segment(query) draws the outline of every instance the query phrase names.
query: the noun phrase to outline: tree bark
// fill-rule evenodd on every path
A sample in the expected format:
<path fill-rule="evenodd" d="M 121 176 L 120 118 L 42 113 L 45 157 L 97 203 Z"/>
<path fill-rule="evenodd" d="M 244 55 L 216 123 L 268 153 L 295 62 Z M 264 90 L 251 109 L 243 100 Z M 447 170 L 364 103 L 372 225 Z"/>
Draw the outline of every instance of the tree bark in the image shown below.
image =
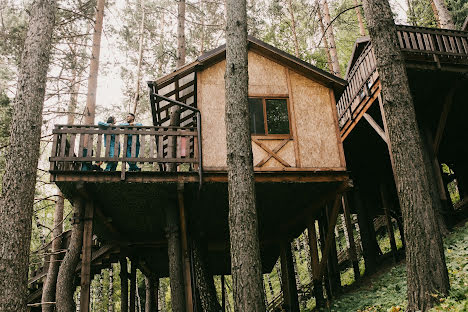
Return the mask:
<path fill-rule="evenodd" d="M 339 63 L 338 58 L 336 46 L 333 30 L 333 28 L 331 25 L 331 21 L 328 4 L 327 0 L 323 0 L 323 18 L 324 24 L 326 28 L 326 33 L 328 38 L 329 48 L 331 58 L 333 67 L 333 74 L 339 77 L 341 77 L 341 72 Z"/>
<path fill-rule="evenodd" d="M 169 273 L 170 278 L 171 300 L 173 312 L 186 312 L 186 306 L 183 269 L 182 264 L 182 257 L 180 237 L 178 212 L 175 206 L 169 206 L 165 208 L 166 220 L 166 235 L 168 242 Z"/>
<path fill-rule="evenodd" d="M 361 8 L 357 6 L 359 5 L 358 0 L 354 0 L 354 5 L 355 3 L 356 7 L 355 9 L 358 22 L 360 35 L 362 36 L 366 36 L 364 24 L 361 12 Z"/>
<path fill-rule="evenodd" d="M 245 0 L 226 0 L 226 65 L 225 80 L 227 161 L 228 169 L 229 215 L 231 266 L 233 280 L 234 310 L 246 312 L 253 311 L 259 312 L 265 310 L 258 232 L 258 224 L 255 200 L 255 191 L 251 140 L 249 128 L 248 97 L 248 62 L 247 39 L 247 17 Z"/>
<path fill-rule="evenodd" d="M 437 21 L 440 28 L 449 29 L 456 29 L 454 24 L 450 13 L 448 10 L 444 0 L 431 0 L 433 4 L 432 6 L 434 13 L 434 15 Z"/>
<path fill-rule="evenodd" d="M 320 1 L 317 1 L 317 5 L 318 7 L 317 12 L 319 19 L 319 23 L 322 35 L 322 39 L 324 43 L 326 55 L 327 57 L 327 64 L 330 72 L 332 73 L 334 72 L 333 67 L 333 63 L 331 58 L 329 46 L 327 36 L 326 38 L 325 26 L 324 28 L 323 17 L 321 11 Z"/>
<path fill-rule="evenodd" d="M 20 66 L 16 97 L 14 102 L 8 150 L 6 156 L 5 172 L 3 176 L 2 188 L 0 200 L 0 215 L 2 222 L 0 222 L 0 311 L 26 311 L 28 269 L 34 196 L 41 133 L 42 115 L 53 28 L 55 23 L 56 0 L 35 0 L 31 7 L 29 24 Z"/>
<path fill-rule="evenodd" d="M 148 277 L 145 277 L 146 296 L 145 307 L 145 312 L 157 312 L 159 311 L 158 306 L 158 302 L 159 282 L 159 278 L 152 276 Z"/>
<path fill-rule="evenodd" d="M 136 277 L 136 262 L 132 257 L 130 264 L 131 264 L 130 275 L 130 288 L 129 297 L 130 295 L 129 302 L 129 312 L 135 312 L 136 310 L 136 292 L 137 288 Z"/>
<path fill-rule="evenodd" d="M 59 253 L 61 248 L 61 241 L 62 243 L 61 235 L 63 231 L 63 222 L 64 200 L 63 195 L 59 189 L 58 192 L 57 201 L 55 206 L 54 221 L 54 226 L 52 234 L 52 241 L 51 252 L 49 258 L 49 266 L 47 276 L 45 282 L 43 286 L 42 299 L 41 298 L 43 312 L 54 312 L 54 305 L 45 303 L 50 302 L 55 302 L 55 293 L 56 289 L 57 277 L 60 265 Z"/>
<path fill-rule="evenodd" d="M 80 198 L 75 198 L 73 204 L 73 222 L 70 243 L 64 258 L 60 266 L 58 274 L 56 290 L 56 307 L 57 311 L 66 312 L 73 312 L 76 310 L 73 296 L 75 289 L 75 270 L 80 259 L 83 237 L 83 223 L 82 219 L 84 214 L 84 204 Z"/>
<path fill-rule="evenodd" d="M 140 27 L 139 34 L 140 38 L 139 43 L 139 53 L 137 67 L 137 74 L 135 84 L 134 106 L 132 111 L 135 116 L 140 96 L 140 80 L 142 63 L 143 57 L 144 45 L 144 41 L 145 21 L 146 13 L 143 0 L 141 0 L 140 3 L 142 14 Z"/>
<path fill-rule="evenodd" d="M 297 36 L 296 28 L 296 24 L 293 7 L 292 0 L 288 0 L 288 11 L 290 15 L 291 21 L 290 28 L 291 26 L 291 31 L 293 36 L 293 40 L 295 49 L 295 56 L 299 58 L 299 46 Z"/>
<path fill-rule="evenodd" d="M 109 270 L 109 293 L 108 295 L 109 299 L 108 312 L 114 312 L 114 303 L 113 299 L 114 287 L 113 266 L 111 263 L 111 267 Z"/>
<path fill-rule="evenodd" d="M 426 311 L 438 300 L 432 294 L 447 295 L 449 288 L 449 283 L 442 240 L 435 215 L 435 203 L 430 193 L 423 153 L 423 144 L 416 120 L 413 102 L 410 92 L 407 75 L 402 53 L 395 43 L 397 40 L 396 29 L 388 0 L 363 0 L 364 10 L 376 58 L 376 63 L 382 85 L 385 130 L 388 135 L 392 162 L 403 218 L 406 243 L 406 256 L 408 299 L 408 311 Z"/>
<path fill-rule="evenodd" d="M 97 0 L 97 6 L 96 8 L 95 23 L 92 44 L 92 52 L 90 64 L 90 70 L 88 80 L 88 89 L 86 103 L 85 117 L 84 124 L 91 125 L 95 123 L 95 117 L 96 97 L 98 76 L 100 56 L 101 41 L 101 37 L 102 33 L 104 12 L 105 0 Z"/>
<path fill-rule="evenodd" d="M 178 68 L 184 65 L 185 64 L 186 54 L 185 30 L 185 6 L 186 8 L 185 0 L 178 0 L 178 18 L 177 37 L 178 41 L 177 56 L 177 66 Z"/>

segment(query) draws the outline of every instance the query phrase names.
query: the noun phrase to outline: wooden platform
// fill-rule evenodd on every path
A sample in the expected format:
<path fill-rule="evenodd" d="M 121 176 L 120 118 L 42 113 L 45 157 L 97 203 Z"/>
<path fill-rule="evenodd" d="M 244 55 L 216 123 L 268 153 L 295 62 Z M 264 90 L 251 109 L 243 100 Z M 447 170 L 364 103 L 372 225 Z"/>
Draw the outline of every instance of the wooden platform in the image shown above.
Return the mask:
<path fill-rule="evenodd" d="M 135 257 L 150 270 L 161 277 L 168 276 L 167 244 L 164 231 L 165 227 L 164 208 L 171 206 L 177 207 L 179 191 L 183 196 L 188 222 L 188 230 L 189 236 L 193 221 L 198 223 L 203 229 L 208 248 L 208 259 L 214 274 L 229 274 L 230 267 L 229 256 L 229 244 L 227 175 L 226 171 L 204 172 L 203 186 L 200 191 L 197 172 L 128 172 L 125 181 L 121 180 L 120 172 L 51 172 L 57 185 L 69 200 L 77 196 L 84 196 L 93 201 L 95 206 L 94 234 L 104 243 L 117 245 L 131 257 Z M 327 201 L 333 200 L 337 192 L 342 192 L 352 185 L 348 173 L 344 170 L 318 170 L 311 168 L 303 171 L 263 171 L 255 173 L 257 206 L 259 219 L 259 229 L 263 267 L 264 272 L 270 272 L 279 255 L 279 240 L 296 238 L 305 228 L 307 218 L 319 213 Z"/>

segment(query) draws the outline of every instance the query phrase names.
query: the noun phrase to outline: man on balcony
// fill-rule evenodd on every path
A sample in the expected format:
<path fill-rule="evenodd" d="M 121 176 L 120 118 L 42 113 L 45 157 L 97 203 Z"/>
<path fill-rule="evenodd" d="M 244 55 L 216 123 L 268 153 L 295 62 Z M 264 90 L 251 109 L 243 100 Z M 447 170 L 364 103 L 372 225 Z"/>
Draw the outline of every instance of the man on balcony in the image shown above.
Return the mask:
<path fill-rule="evenodd" d="M 132 113 L 128 113 L 127 117 L 127 121 L 126 123 L 122 123 L 121 125 L 128 126 L 142 126 L 142 124 L 140 123 L 135 123 L 135 115 Z M 132 156 L 132 144 L 133 136 L 132 134 L 128 134 L 126 152 L 126 157 L 129 158 Z M 141 171 L 141 167 L 140 169 L 136 164 L 136 162 L 128 162 L 129 166 L 129 171 Z M 135 135 L 137 141 L 136 142 L 136 146 L 135 157 L 138 157 L 139 153 L 140 145 L 139 135 Z"/>

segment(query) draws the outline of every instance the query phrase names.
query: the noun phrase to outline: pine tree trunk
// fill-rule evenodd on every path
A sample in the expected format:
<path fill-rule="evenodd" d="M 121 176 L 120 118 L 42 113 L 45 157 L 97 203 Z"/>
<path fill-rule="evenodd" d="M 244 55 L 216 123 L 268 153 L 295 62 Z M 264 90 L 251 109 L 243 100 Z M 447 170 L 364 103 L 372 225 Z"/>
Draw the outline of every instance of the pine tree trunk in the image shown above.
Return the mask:
<path fill-rule="evenodd" d="M 440 28 L 449 29 L 455 29 L 455 25 L 454 24 L 450 13 L 448 10 L 444 0 L 432 0 L 433 5 L 432 8 L 436 10 L 434 10 L 434 15 L 436 18 L 438 22 L 438 24 Z"/>
<path fill-rule="evenodd" d="M 121 299 L 120 297 L 121 312 L 128 312 L 128 271 L 127 258 L 124 256 L 119 259 L 120 264 L 120 268 L 121 290 Z"/>
<path fill-rule="evenodd" d="M 85 118 L 84 123 L 87 125 L 91 125 L 95 123 L 95 117 L 96 97 L 98 76 L 100 56 L 101 41 L 101 37 L 102 33 L 104 12 L 105 0 L 97 0 L 97 5 L 96 9 L 95 22 L 92 45 L 92 52 L 90 64 L 90 70 L 88 80 L 88 89 L 86 103 Z"/>
<path fill-rule="evenodd" d="M 135 89 L 134 102 L 133 111 L 132 109 L 133 114 L 136 114 L 136 112 L 139 100 L 140 90 L 140 81 L 142 62 L 143 58 L 144 44 L 144 36 L 145 30 L 144 25 L 145 27 L 146 11 L 144 6 L 144 2 L 145 1 L 141 0 L 140 3 L 142 14 L 140 27 L 139 34 L 140 39 L 139 42 L 139 54 L 137 66 L 137 72 L 135 84 Z"/>
<path fill-rule="evenodd" d="M 262 271 L 260 257 L 257 214 L 255 202 L 255 191 L 251 140 L 249 128 L 248 97 L 247 17 L 245 0 L 227 0 L 226 5 L 226 69 L 225 78 L 227 162 L 228 168 L 229 214 L 231 269 L 233 280 L 234 304 L 234 310 L 246 312 L 253 311 L 260 312 L 266 310 L 263 295 Z"/>
<path fill-rule="evenodd" d="M 360 7 L 356 7 L 355 9 L 357 18 L 358 20 L 359 29 L 360 33 L 361 36 L 365 36 L 365 29 Z M 359 5 L 358 0 L 354 0 L 354 3 L 356 6 Z"/>
<path fill-rule="evenodd" d="M 288 0 L 288 11 L 290 15 L 291 21 L 290 28 L 291 26 L 291 31 L 293 36 L 293 40 L 295 49 L 295 56 L 299 58 L 299 45 L 297 37 L 296 27 L 296 23 L 294 13 L 292 2 L 292 0 Z"/>
<path fill-rule="evenodd" d="M 198 236 L 192 242 L 193 257 L 194 267 L 194 272 L 198 293 L 200 297 L 201 304 L 204 312 L 218 312 L 222 309 L 217 299 L 216 290 L 213 279 L 212 275 L 208 270 L 207 264 L 206 260 L 204 256 L 206 254 L 200 245 L 201 241 L 200 237 Z"/>
<path fill-rule="evenodd" d="M 186 308 L 184 281 L 182 262 L 182 257 L 180 237 L 179 219 L 178 212 L 175 206 L 169 206 L 165 208 L 166 220 L 166 235 L 168 243 L 169 274 L 170 278 L 171 300 L 173 312 L 185 312 Z"/>
<path fill-rule="evenodd" d="M 52 34 L 55 21 L 56 0 L 35 0 L 31 7 L 29 24 L 20 66 L 16 97 L 13 106 L 13 114 L 11 122 L 9 145 L 6 157 L 5 172 L 3 176 L 2 193 L 0 199 L 0 261 L 0 311 L 26 311 L 27 285 L 31 232 L 31 222 L 33 214 L 33 205 L 38 161 L 42 119 L 42 113 L 51 45 Z"/>
<path fill-rule="evenodd" d="M 49 260 L 49 266 L 47 276 L 45 282 L 43 286 L 42 299 L 41 298 L 42 306 L 42 312 L 54 312 L 54 305 L 50 304 L 47 304 L 47 302 L 55 302 L 55 296 L 58 272 L 60 266 L 60 262 L 59 258 L 61 246 L 61 235 L 63 231 L 63 221 L 64 203 L 64 199 L 63 195 L 59 189 L 58 192 L 57 201 L 55 206 L 54 221 L 54 226 L 52 234 L 52 241 L 51 252 Z"/>
<path fill-rule="evenodd" d="M 333 67 L 333 72 L 335 76 L 341 77 L 341 73 L 336 46 L 333 30 L 333 28 L 331 24 L 331 20 L 329 10 L 328 4 L 327 0 L 323 0 L 323 21 L 326 28 L 326 32 L 328 39 L 329 49 Z"/>
<path fill-rule="evenodd" d="M 58 274 L 56 290 L 56 307 L 57 311 L 66 312 L 71 312 L 75 311 L 75 303 L 73 299 L 73 295 L 75 290 L 75 270 L 80 259 L 83 237 L 83 225 L 82 218 L 84 214 L 84 204 L 80 199 L 75 199 L 73 205 L 73 217 L 74 221 L 72 228 L 70 243 L 64 258 L 60 266 Z"/>
<path fill-rule="evenodd" d="M 150 277 L 145 277 L 146 298 L 145 305 L 145 312 L 158 312 L 158 295 L 159 283 L 159 279 L 152 276 Z"/>
<path fill-rule="evenodd" d="M 449 288 L 449 283 L 442 240 L 437 223 L 435 212 L 435 204 L 431 195 L 424 162 L 423 145 L 416 120 L 413 102 L 410 92 L 406 70 L 402 54 L 395 42 L 397 42 L 396 30 L 391 9 L 387 0 L 364 0 L 364 10 L 375 53 L 377 66 L 382 85 L 383 105 L 385 116 L 384 125 L 388 134 L 391 153 L 391 157 L 403 218 L 406 243 L 406 258 L 408 297 L 408 311 L 427 311 L 437 300 L 432 294 L 447 295 Z"/>
<path fill-rule="evenodd" d="M 319 23 L 322 35 L 322 41 L 324 42 L 325 50 L 327 58 L 327 64 L 330 72 L 332 73 L 334 72 L 333 68 L 333 64 L 331 56 L 327 37 L 326 38 L 325 26 L 324 28 L 323 17 L 321 11 L 320 1 L 317 1 L 317 5 L 318 7 L 317 12 L 319 19 Z"/>
<path fill-rule="evenodd" d="M 185 0 L 177 0 L 178 6 L 178 18 L 177 37 L 178 41 L 177 54 L 177 66 L 178 68 L 184 65 L 185 64 L 186 52 L 185 29 L 185 6 L 186 8 Z"/>

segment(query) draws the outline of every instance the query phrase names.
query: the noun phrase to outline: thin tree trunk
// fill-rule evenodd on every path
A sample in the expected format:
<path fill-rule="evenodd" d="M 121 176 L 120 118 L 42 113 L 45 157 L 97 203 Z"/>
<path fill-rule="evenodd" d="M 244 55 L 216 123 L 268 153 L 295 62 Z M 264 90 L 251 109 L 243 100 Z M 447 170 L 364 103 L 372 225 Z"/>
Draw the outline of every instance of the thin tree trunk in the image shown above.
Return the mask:
<path fill-rule="evenodd" d="M 169 206 L 165 208 L 166 220 L 166 235 L 168 242 L 169 273 L 170 278 L 171 300 L 173 312 L 186 312 L 186 306 L 183 269 L 182 262 L 182 255 L 180 237 L 179 219 L 178 212 L 175 206 Z"/>
<path fill-rule="evenodd" d="M 293 35 L 293 39 L 295 50 L 295 56 L 299 58 L 299 46 L 297 36 L 296 28 L 296 24 L 293 7 L 292 0 L 288 0 L 288 11 L 290 15 L 291 21 L 291 26 L 290 24 L 292 35 Z"/>
<path fill-rule="evenodd" d="M 328 38 L 329 48 L 331 58 L 333 67 L 333 72 L 335 76 L 341 77 L 341 73 L 336 46 L 333 30 L 333 28 L 331 25 L 331 21 L 328 4 L 327 0 L 323 0 L 323 16 L 324 24 L 326 28 L 326 33 Z"/>
<path fill-rule="evenodd" d="M 385 114 L 384 123 L 389 139 L 391 157 L 403 218 L 406 241 L 406 256 L 408 304 L 408 311 L 426 311 L 438 300 L 432 294 L 447 295 L 449 288 L 449 283 L 442 240 L 435 215 L 435 203 L 430 193 L 423 153 L 423 144 L 416 120 L 413 102 L 410 91 L 402 53 L 394 42 L 397 42 L 396 29 L 388 0 L 364 0 L 364 10 L 375 53 L 377 66 L 381 80 Z"/>
<path fill-rule="evenodd" d="M 97 5 L 95 19 L 95 23 L 92 44 L 92 52 L 90 64 L 90 70 L 88 80 L 88 89 L 86 102 L 85 119 L 85 124 L 90 125 L 94 124 L 95 118 L 96 97 L 98 76 L 100 56 L 101 41 L 101 37 L 102 33 L 104 12 L 105 0 L 97 0 Z"/>
<path fill-rule="evenodd" d="M 64 258 L 60 266 L 58 274 L 56 290 L 56 307 L 57 311 L 66 312 L 71 312 L 75 311 L 75 303 L 73 299 L 73 295 L 75 290 L 75 270 L 80 259 L 83 237 L 83 224 L 82 219 L 84 212 L 84 203 L 78 198 L 73 201 L 73 222 L 70 243 Z"/>
<path fill-rule="evenodd" d="M 64 203 L 64 199 L 63 195 L 59 189 L 57 199 L 55 207 L 54 220 L 54 226 L 52 234 L 52 240 L 51 253 L 49 259 L 49 266 L 47 276 L 45 282 L 43 286 L 42 299 L 41 298 L 43 312 L 54 312 L 54 305 L 50 304 L 46 304 L 46 302 L 55 302 L 55 291 L 57 281 L 57 277 L 60 265 L 59 254 L 61 247 L 61 235 L 63 231 L 63 221 Z"/>
<path fill-rule="evenodd" d="M 136 310 L 136 291 L 137 287 L 136 278 L 136 263 L 134 259 L 131 259 L 130 277 L 130 281 L 129 302 L 129 312 L 135 312 Z"/>
<path fill-rule="evenodd" d="M 159 279 L 154 277 L 155 276 L 145 277 L 146 298 L 145 303 L 145 312 L 158 312 L 158 295 L 159 283 Z"/>
<path fill-rule="evenodd" d="M 431 0 L 433 4 L 432 9 L 433 7 L 434 15 L 438 22 L 438 24 L 440 28 L 449 29 L 455 29 L 455 25 L 454 24 L 450 13 L 448 10 L 444 0 Z"/>
<path fill-rule="evenodd" d="M 245 0 L 226 0 L 226 18 L 227 22 L 226 33 L 226 71 L 225 76 L 226 98 L 226 131 L 229 199 L 229 220 L 230 238 L 231 270 L 233 278 L 234 310 L 246 312 L 253 311 L 259 312 L 265 311 L 259 243 L 257 213 L 255 202 L 255 190 L 251 141 L 248 115 L 248 62 L 247 39 L 247 16 Z"/>
<path fill-rule="evenodd" d="M 321 11 L 320 1 L 316 1 L 318 6 L 317 12 L 319 19 L 319 23 L 321 30 L 322 35 L 322 39 L 324 43 L 327 58 L 327 62 L 329 70 L 332 74 L 334 72 L 333 68 L 333 64 L 330 52 L 328 41 L 326 34 Z"/>
<path fill-rule="evenodd" d="M 127 258 L 124 256 L 119 260 L 120 264 L 120 268 L 121 290 L 121 296 L 120 300 L 121 308 L 121 312 L 127 312 L 128 310 L 128 269 Z"/>
<path fill-rule="evenodd" d="M 26 311 L 28 270 L 34 197 L 41 131 L 42 115 L 53 29 L 55 22 L 56 0 L 35 0 L 31 7 L 29 24 L 20 66 L 16 97 L 13 106 L 13 112 L 10 135 L 0 200 L 0 276 L 0 311 Z"/>
<path fill-rule="evenodd" d="M 363 20 L 361 12 L 361 8 L 356 6 L 359 5 L 358 0 L 354 0 L 354 4 L 356 5 L 355 12 L 356 10 L 356 14 L 358 21 L 359 28 L 360 34 L 361 36 L 365 36 L 366 34 Z"/>
<path fill-rule="evenodd" d="M 184 65 L 185 63 L 186 53 L 185 30 L 185 0 L 178 0 L 178 18 L 177 37 L 178 41 L 177 56 L 177 66 L 178 68 Z"/>
<path fill-rule="evenodd" d="M 140 27 L 139 34 L 140 39 L 139 42 L 139 54 L 137 66 L 137 74 L 135 84 L 135 89 L 134 102 L 133 111 L 132 109 L 133 114 L 136 114 L 136 112 L 140 96 L 140 81 L 142 62 L 143 58 L 144 44 L 144 33 L 145 29 L 144 27 L 145 25 L 146 13 L 143 0 L 141 0 L 140 3 L 142 14 Z"/>

